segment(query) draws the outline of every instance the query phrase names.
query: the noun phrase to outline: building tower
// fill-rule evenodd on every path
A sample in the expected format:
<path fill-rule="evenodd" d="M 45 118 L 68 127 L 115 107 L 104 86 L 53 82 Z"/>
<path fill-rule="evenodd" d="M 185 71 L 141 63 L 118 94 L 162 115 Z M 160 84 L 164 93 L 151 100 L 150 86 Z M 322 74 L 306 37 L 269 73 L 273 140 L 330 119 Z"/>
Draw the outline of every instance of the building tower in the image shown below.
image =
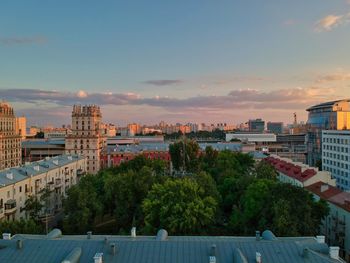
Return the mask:
<path fill-rule="evenodd" d="M 8 103 L 2 102 L 0 105 L 0 165 L 0 170 L 7 168 L 18 166 L 21 164 L 21 137 L 16 131 L 16 118 L 14 114 L 14 110 Z"/>
<path fill-rule="evenodd" d="M 68 135 L 65 142 L 67 154 L 77 154 L 82 155 L 87 157 L 87 173 L 95 174 L 99 171 L 100 167 L 100 155 L 102 150 L 106 143 L 106 139 L 100 128 L 101 124 L 102 115 L 99 106 L 93 105 L 87 105 L 83 106 L 79 105 L 74 105 L 72 113 L 72 134 Z"/>

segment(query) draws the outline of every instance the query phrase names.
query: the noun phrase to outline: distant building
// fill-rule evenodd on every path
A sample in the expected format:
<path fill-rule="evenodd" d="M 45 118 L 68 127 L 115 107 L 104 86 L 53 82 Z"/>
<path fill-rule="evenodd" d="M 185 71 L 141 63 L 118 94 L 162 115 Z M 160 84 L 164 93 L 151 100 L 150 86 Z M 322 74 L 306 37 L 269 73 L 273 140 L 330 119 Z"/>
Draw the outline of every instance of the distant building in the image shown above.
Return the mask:
<path fill-rule="evenodd" d="M 22 140 L 26 139 L 26 117 L 22 116 L 23 117 L 16 117 L 16 134 L 19 134 L 20 135 Z"/>
<path fill-rule="evenodd" d="M 13 108 L 7 103 L 2 102 L 0 105 L 0 170 L 7 168 L 19 166 L 21 163 L 22 158 L 21 157 L 21 136 L 18 131 L 16 124 L 16 119 Z"/>
<path fill-rule="evenodd" d="M 323 130 L 322 133 L 322 166 L 323 170 L 329 171 L 336 180 L 339 188 L 343 190 L 350 191 L 350 130 L 341 130 L 343 131 L 335 130 Z"/>
<path fill-rule="evenodd" d="M 308 129 L 307 136 L 307 149 L 308 155 L 307 160 L 309 165 L 314 166 L 321 161 L 322 157 L 322 130 L 345 130 L 350 129 L 350 99 L 346 100 L 341 100 L 328 102 L 316 105 L 309 108 L 306 110 L 310 113 L 308 115 L 307 128 Z"/>
<path fill-rule="evenodd" d="M 249 132 L 264 132 L 265 128 L 265 121 L 264 121 L 261 119 L 257 119 L 253 120 L 249 120 L 248 122 L 248 126 Z"/>
<path fill-rule="evenodd" d="M 61 139 L 54 138 L 56 139 L 29 139 L 22 141 L 22 157 L 23 163 L 28 162 L 38 161 L 46 158 L 47 157 L 52 157 L 61 155 L 65 154 L 65 138 L 59 138 Z"/>
<path fill-rule="evenodd" d="M 276 142 L 277 138 L 275 134 L 263 133 L 253 133 L 247 132 L 249 133 L 241 132 L 238 132 L 234 133 L 226 133 L 226 141 L 230 141 L 236 139 L 245 142 L 257 143 L 261 143 Z"/>
<path fill-rule="evenodd" d="M 10 233 L 5 233 L 0 241 L 1 250 L 0 257 L 0 262 L 18 263 L 59 263 L 63 262 L 128 263 L 138 263 L 142 262 L 163 263 L 187 262 L 196 263 L 252 263 L 272 262 L 295 263 L 340 263 L 344 262 L 339 256 L 339 247 L 330 247 L 324 242 L 325 236 L 307 237 L 277 237 L 270 231 L 258 232 L 251 237 L 229 236 L 208 236 L 204 237 L 194 236 L 169 236 L 166 230 L 160 229 L 156 236 L 147 236 L 137 237 L 135 227 L 130 236 L 100 235 L 95 235 L 91 232 L 86 235 L 63 235 L 59 229 L 54 229 L 47 235 L 18 234 L 12 237 Z"/>
<path fill-rule="evenodd" d="M 267 131 L 275 134 L 282 134 L 283 132 L 283 122 L 268 122 L 267 125 Z"/>
<path fill-rule="evenodd" d="M 84 106 L 78 105 L 74 105 L 72 113 L 72 134 L 67 136 L 65 140 L 66 154 L 78 154 L 87 157 L 87 172 L 91 174 L 96 174 L 100 169 L 100 162 L 101 152 L 106 143 L 106 138 L 103 133 L 102 135 L 100 130 L 102 117 L 101 111 L 99 106 L 93 105 L 88 105 Z"/>

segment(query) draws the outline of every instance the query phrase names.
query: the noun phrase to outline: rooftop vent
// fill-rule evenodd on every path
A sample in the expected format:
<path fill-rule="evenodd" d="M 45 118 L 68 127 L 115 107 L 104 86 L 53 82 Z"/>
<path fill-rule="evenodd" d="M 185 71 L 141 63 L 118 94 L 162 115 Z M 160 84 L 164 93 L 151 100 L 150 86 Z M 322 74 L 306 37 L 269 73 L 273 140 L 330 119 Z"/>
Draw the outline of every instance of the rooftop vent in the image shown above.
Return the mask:
<path fill-rule="evenodd" d="M 3 233 L 2 236 L 4 240 L 11 240 L 11 233 Z"/>
<path fill-rule="evenodd" d="M 260 235 L 260 231 L 256 231 L 255 233 L 256 241 L 260 241 L 261 237 Z"/>
<path fill-rule="evenodd" d="M 274 235 L 272 231 L 268 230 L 266 230 L 262 233 L 262 237 L 264 240 L 273 241 L 277 240 L 276 236 Z"/>
<path fill-rule="evenodd" d="M 209 259 L 209 263 L 216 263 L 216 257 L 214 256 L 210 256 Z"/>
<path fill-rule="evenodd" d="M 40 171 L 40 169 L 39 165 L 36 165 L 32 168 L 36 171 Z"/>
<path fill-rule="evenodd" d="M 80 259 L 82 253 L 82 249 L 79 247 L 77 247 L 73 249 L 65 258 L 61 263 L 78 263 Z"/>
<path fill-rule="evenodd" d="M 164 229 L 160 229 L 157 233 L 156 240 L 159 241 L 163 241 L 167 240 L 168 236 L 168 232 Z"/>
<path fill-rule="evenodd" d="M 93 258 L 94 259 L 94 263 L 102 263 L 103 261 L 103 253 L 96 253 Z"/>
<path fill-rule="evenodd" d="M 92 231 L 88 231 L 87 234 L 87 239 L 91 239 L 92 233 Z"/>
<path fill-rule="evenodd" d="M 325 243 L 325 236 L 319 235 L 320 236 L 316 236 L 316 239 L 317 243 L 321 243 L 321 244 Z"/>
<path fill-rule="evenodd" d="M 322 184 L 320 190 L 322 192 L 324 192 L 328 190 L 329 189 L 329 185 L 327 184 Z"/>
<path fill-rule="evenodd" d="M 136 238 L 136 227 L 132 227 L 131 232 L 131 237 Z"/>
<path fill-rule="evenodd" d="M 23 240 L 19 239 L 18 241 L 17 239 L 16 245 L 17 249 L 22 249 L 23 247 Z"/>
<path fill-rule="evenodd" d="M 262 257 L 261 253 L 257 252 L 256 253 L 256 263 L 262 263 Z"/>
<path fill-rule="evenodd" d="M 116 244 L 115 243 L 111 243 L 110 248 L 111 246 L 111 254 L 114 255 L 116 254 Z"/>
<path fill-rule="evenodd" d="M 58 165 L 58 160 L 56 159 L 52 161 L 54 162 L 53 163 L 58 166 L 59 164 Z"/>
<path fill-rule="evenodd" d="M 47 238 L 49 239 L 53 239 L 60 238 L 62 235 L 62 233 L 60 229 L 56 228 L 54 229 L 47 234 Z"/>
<path fill-rule="evenodd" d="M 14 179 L 13 174 L 12 172 L 8 172 L 7 174 L 6 172 L 6 178 L 10 180 L 13 180 Z"/>
<path fill-rule="evenodd" d="M 329 254 L 330 258 L 338 260 L 339 258 L 339 249 L 341 248 L 334 246 L 330 246 L 329 249 Z"/>

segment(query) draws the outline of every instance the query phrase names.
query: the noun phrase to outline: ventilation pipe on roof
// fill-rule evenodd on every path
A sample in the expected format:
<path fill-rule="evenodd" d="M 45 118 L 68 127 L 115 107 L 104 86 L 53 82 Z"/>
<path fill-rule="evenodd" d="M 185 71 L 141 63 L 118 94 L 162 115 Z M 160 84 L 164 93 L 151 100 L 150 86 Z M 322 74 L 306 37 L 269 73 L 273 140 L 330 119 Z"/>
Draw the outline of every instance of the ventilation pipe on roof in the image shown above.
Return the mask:
<path fill-rule="evenodd" d="M 18 241 L 17 239 L 16 245 L 17 249 L 22 249 L 23 247 L 23 240 L 19 239 Z"/>
<path fill-rule="evenodd" d="M 209 259 L 209 263 L 216 263 L 216 246 L 214 243 L 211 247 L 211 249 Z"/>
<path fill-rule="evenodd" d="M 103 253 L 96 253 L 93 258 L 94 259 L 94 263 L 103 263 Z"/>
<path fill-rule="evenodd" d="M 38 165 L 36 165 L 32 168 L 36 171 L 40 171 L 40 166 Z"/>
<path fill-rule="evenodd" d="M 269 230 L 265 230 L 262 234 L 262 237 L 264 240 L 273 241 L 277 240 L 277 238 L 273 233 L 273 232 Z"/>
<path fill-rule="evenodd" d="M 8 172 L 7 174 L 6 172 L 6 178 L 10 180 L 13 180 L 14 179 L 13 174 L 12 172 Z"/>
<path fill-rule="evenodd" d="M 339 252 L 340 248 L 336 246 L 330 246 L 329 249 L 329 254 L 330 258 L 338 260 L 339 258 Z"/>
<path fill-rule="evenodd" d="M 256 263 L 262 263 L 262 257 L 261 253 L 257 252 L 256 253 Z"/>
<path fill-rule="evenodd" d="M 322 244 L 325 243 L 325 236 L 321 235 L 317 236 L 316 237 L 317 244 L 318 243 Z"/>
<path fill-rule="evenodd" d="M 87 239 L 91 239 L 92 233 L 92 231 L 88 231 L 87 234 Z"/>
<path fill-rule="evenodd" d="M 107 244 L 108 244 L 108 237 L 105 237 L 104 239 L 104 243 Z"/>
<path fill-rule="evenodd" d="M 132 238 L 136 238 L 136 227 L 132 227 L 131 232 L 131 236 Z"/>
<path fill-rule="evenodd" d="M 61 263 L 78 263 L 80 259 L 82 253 L 82 249 L 79 247 L 77 247 L 73 249 L 65 258 Z"/>
<path fill-rule="evenodd" d="M 261 237 L 260 235 L 260 231 L 256 231 L 255 233 L 256 241 L 260 241 Z"/>
<path fill-rule="evenodd" d="M 62 235 L 62 233 L 60 229 L 56 228 L 54 229 L 47 234 L 47 238 L 49 239 L 53 239 L 60 238 Z"/>
<path fill-rule="evenodd" d="M 4 240 L 11 240 L 11 233 L 3 233 L 2 236 Z"/>
<path fill-rule="evenodd" d="M 111 246 L 111 254 L 114 255 L 116 254 L 116 244 L 115 243 L 111 243 L 110 248 Z"/>

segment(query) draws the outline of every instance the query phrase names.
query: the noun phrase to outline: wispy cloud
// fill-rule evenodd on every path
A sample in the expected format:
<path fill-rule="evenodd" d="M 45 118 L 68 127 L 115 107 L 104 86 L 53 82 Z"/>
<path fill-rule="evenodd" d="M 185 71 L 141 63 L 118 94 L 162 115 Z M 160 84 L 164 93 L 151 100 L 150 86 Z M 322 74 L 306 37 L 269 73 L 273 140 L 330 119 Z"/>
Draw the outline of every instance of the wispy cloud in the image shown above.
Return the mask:
<path fill-rule="evenodd" d="M 342 72 L 338 72 L 340 73 L 336 73 L 319 76 L 316 81 L 318 83 L 336 82 L 339 81 L 350 81 L 350 73 Z"/>
<path fill-rule="evenodd" d="M 337 27 L 341 25 L 344 25 L 348 23 L 350 19 L 350 13 L 346 13 L 348 14 L 337 15 L 333 14 L 328 15 L 316 22 L 315 27 L 315 31 L 317 32 L 330 31 Z"/>
<path fill-rule="evenodd" d="M 161 79 L 159 80 L 149 80 L 141 82 L 141 83 L 151 85 L 158 86 L 162 86 L 175 85 L 183 83 L 185 81 L 178 79 Z"/>
<path fill-rule="evenodd" d="M 0 45 L 9 46 L 21 45 L 40 44 L 44 44 L 48 41 L 46 37 L 39 36 L 36 36 L 32 37 L 0 37 Z"/>

